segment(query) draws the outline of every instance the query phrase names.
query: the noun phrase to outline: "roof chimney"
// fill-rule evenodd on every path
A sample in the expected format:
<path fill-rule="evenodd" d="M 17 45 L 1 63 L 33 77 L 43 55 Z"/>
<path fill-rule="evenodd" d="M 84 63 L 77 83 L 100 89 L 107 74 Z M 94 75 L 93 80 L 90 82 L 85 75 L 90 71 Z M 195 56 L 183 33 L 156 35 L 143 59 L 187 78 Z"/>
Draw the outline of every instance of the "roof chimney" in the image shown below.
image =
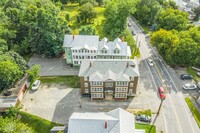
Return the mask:
<path fill-rule="evenodd" d="M 106 130 L 107 128 L 107 122 L 105 122 L 104 127 Z"/>
<path fill-rule="evenodd" d="M 127 62 L 127 67 L 129 67 L 129 62 Z"/>
<path fill-rule="evenodd" d="M 90 61 L 90 67 L 92 67 L 92 63 Z"/>
<path fill-rule="evenodd" d="M 124 42 L 124 35 L 122 38 L 122 42 Z"/>
<path fill-rule="evenodd" d="M 73 34 L 73 41 L 75 37 Z"/>

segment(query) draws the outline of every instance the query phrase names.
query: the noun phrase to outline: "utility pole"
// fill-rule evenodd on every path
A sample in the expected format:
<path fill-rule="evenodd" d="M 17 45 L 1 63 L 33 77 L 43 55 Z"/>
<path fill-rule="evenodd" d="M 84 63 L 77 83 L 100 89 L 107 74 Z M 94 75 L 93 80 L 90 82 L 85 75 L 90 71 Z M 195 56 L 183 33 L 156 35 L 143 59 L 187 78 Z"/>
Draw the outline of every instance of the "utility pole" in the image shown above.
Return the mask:
<path fill-rule="evenodd" d="M 159 115 L 162 104 L 164 100 L 165 99 L 161 99 L 161 101 L 157 114 Z"/>

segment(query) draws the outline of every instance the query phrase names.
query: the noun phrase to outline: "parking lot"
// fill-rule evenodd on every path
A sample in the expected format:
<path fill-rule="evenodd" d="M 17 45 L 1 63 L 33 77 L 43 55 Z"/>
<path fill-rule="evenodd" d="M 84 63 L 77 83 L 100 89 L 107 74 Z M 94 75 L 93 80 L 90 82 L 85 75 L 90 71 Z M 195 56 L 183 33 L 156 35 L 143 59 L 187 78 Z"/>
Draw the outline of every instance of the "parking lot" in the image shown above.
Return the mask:
<path fill-rule="evenodd" d="M 33 55 L 30 59 L 28 63 L 28 64 L 31 68 L 32 65 L 39 64 L 41 66 L 40 75 L 41 76 L 59 76 L 74 75 L 78 75 L 79 68 L 78 70 L 78 68 L 74 68 L 66 64 L 66 62 L 63 56 L 62 56 L 59 58 L 47 58 L 37 55 Z"/>
<path fill-rule="evenodd" d="M 31 91 L 31 90 L 27 93 L 22 102 L 23 106 L 22 110 L 27 112 L 58 123 L 65 124 L 67 123 L 69 118 L 73 112 L 100 112 L 104 111 L 105 112 L 120 107 L 124 109 L 135 109 L 133 110 L 142 109 L 150 109 L 154 112 L 156 112 L 159 106 L 160 101 L 157 95 L 158 94 L 154 92 L 155 90 L 150 89 L 150 85 L 147 90 L 143 87 L 146 86 L 145 83 L 140 81 L 140 83 L 138 87 L 139 89 L 139 93 L 136 97 L 132 98 L 130 98 L 126 101 L 91 101 L 89 97 L 81 97 L 80 93 L 78 88 L 67 88 L 67 86 L 62 84 L 41 84 L 38 90 L 36 91 Z M 146 83 L 150 82 L 147 80 L 145 80 Z"/>

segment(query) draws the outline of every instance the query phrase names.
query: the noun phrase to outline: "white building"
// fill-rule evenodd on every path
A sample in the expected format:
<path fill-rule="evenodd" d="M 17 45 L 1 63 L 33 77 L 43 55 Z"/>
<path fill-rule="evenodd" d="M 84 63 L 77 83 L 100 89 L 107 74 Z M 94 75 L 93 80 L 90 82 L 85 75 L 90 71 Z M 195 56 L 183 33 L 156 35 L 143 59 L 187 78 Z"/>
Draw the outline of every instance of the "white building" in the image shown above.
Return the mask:
<path fill-rule="evenodd" d="M 137 129 L 135 129 L 134 116 L 134 115 L 120 108 L 119 108 L 110 111 L 106 113 L 103 112 L 99 113 L 73 113 L 70 118 L 69 121 L 68 129 L 68 133 L 145 133 L 145 130 Z"/>
<path fill-rule="evenodd" d="M 103 38 L 100 42 L 99 40 L 99 36 L 91 35 L 65 35 L 63 46 L 64 50 L 65 48 L 65 53 L 67 64 L 70 64 L 74 66 L 80 66 L 82 60 L 87 59 L 93 59 L 91 60 L 98 59 L 129 59 L 131 55 L 130 45 L 129 47 L 127 44 L 127 42 L 123 42 L 121 39 L 117 38 L 112 42 L 110 40 L 109 42 L 107 38 Z"/>

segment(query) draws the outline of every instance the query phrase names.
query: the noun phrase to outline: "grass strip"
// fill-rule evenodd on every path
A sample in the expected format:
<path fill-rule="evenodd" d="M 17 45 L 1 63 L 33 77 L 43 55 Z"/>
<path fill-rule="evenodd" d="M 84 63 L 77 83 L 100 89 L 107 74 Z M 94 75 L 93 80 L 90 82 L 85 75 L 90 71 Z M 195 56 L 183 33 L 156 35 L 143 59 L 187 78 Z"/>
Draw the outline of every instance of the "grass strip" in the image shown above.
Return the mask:
<path fill-rule="evenodd" d="M 190 98 L 186 97 L 188 98 L 185 98 L 185 100 L 193 115 L 200 129 L 200 113 L 196 108 Z"/>

